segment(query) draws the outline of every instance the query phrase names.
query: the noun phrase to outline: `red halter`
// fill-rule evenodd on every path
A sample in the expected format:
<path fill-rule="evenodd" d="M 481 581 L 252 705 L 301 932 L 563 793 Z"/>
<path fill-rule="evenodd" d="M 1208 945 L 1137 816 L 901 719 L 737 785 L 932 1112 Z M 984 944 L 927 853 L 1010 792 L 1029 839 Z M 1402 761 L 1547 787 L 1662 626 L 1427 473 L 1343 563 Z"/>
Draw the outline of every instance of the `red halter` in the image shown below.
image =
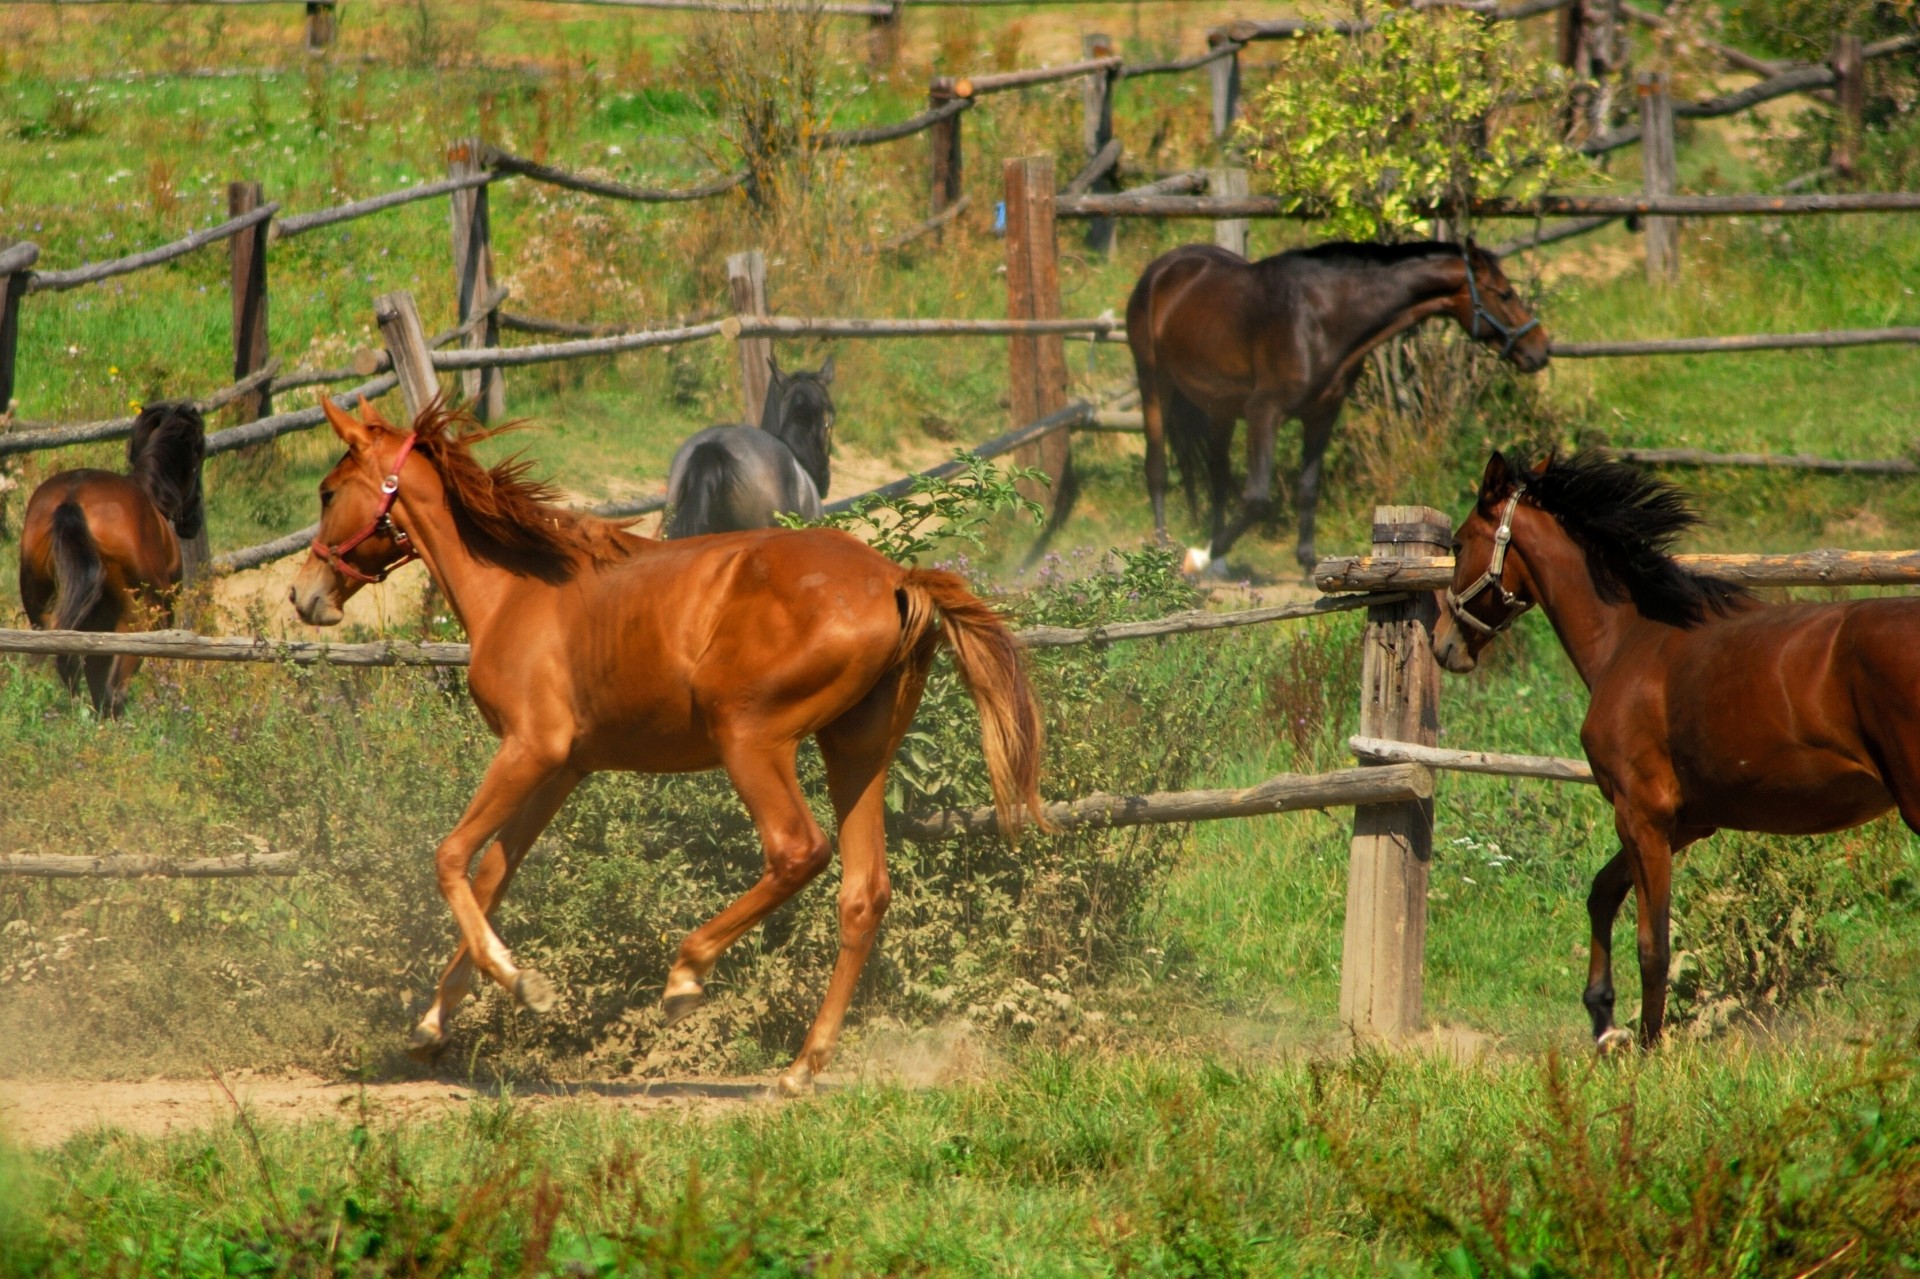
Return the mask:
<path fill-rule="evenodd" d="M 366 526 L 349 538 L 335 545 L 327 544 L 316 534 L 311 543 L 312 551 L 328 562 L 335 571 L 365 584 L 376 584 L 384 581 L 392 571 L 419 557 L 407 534 L 392 525 L 389 514 L 399 492 L 399 475 L 407 458 L 417 442 L 417 431 L 407 435 L 395 457 L 392 472 L 381 483 L 381 498 L 374 514 Z M 362 572 L 346 561 L 344 556 L 368 538 L 383 529 L 404 549 L 404 555 L 371 575 Z"/>

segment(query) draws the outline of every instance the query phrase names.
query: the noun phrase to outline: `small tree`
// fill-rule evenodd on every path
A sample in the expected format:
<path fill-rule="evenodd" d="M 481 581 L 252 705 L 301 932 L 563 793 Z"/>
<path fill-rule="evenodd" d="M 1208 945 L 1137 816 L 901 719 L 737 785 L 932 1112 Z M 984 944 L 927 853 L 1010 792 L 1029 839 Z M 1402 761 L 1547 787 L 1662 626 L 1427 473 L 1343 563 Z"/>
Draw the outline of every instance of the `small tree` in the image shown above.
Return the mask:
<path fill-rule="evenodd" d="M 1406 236 L 1431 210 L 1445 208 L 1456 227 L 1468 226 L 1472 200 L 1497 196 L 1528 198 L 1588 174 L 1588 161 L 1566 146 L 1559 131 L 1572 83 L 1562 69 L 1528 55 L 1518 44 L 1514 24 L 1494 22 L 1462 9 L 1375 10 L 1361 0 L 1339 26 L 1344 33 L 1300 37 L 1282 73 L 1260 92 L 1239 131 L 1251 164 L 1266 186 L 1294 208 L 1321 213 L 1328 235 L 1355 240 Z"/>

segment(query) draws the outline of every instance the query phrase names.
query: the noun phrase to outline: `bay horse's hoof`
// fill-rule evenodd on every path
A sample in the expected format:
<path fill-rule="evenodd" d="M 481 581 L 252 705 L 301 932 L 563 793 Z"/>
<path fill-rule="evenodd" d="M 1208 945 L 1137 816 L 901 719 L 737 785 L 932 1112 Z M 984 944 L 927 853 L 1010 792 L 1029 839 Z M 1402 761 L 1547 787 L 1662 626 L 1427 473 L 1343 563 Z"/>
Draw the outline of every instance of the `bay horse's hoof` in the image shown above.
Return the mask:
<path fill-rule="evenodd" d="M 1635 1044 L 1635 1037 L 1630 1031 L 1614 1026 L 1595 1039 L 1596 1052 L 1603 1057 L 1619 1055 L 1631 1050 Z"/>
<path fill-rule="evenodd" d="M 417 1025 L 409 1035 L 408 1055 L 414 1060 L 423 1064 L 431 1064 L 439 1060 L 450 1043 L 450 1037 L 430 1031 L 424 1026 Z"/>
<path fill-rule="evenodd" d="M 536 1014 L 543 1014 L 551 1011 L 557 1002 L 557 995 L 550 982 L 535 970 L 525 969 L 520 972 L 513 985 L 513 994 L 517 1003 Z"/>

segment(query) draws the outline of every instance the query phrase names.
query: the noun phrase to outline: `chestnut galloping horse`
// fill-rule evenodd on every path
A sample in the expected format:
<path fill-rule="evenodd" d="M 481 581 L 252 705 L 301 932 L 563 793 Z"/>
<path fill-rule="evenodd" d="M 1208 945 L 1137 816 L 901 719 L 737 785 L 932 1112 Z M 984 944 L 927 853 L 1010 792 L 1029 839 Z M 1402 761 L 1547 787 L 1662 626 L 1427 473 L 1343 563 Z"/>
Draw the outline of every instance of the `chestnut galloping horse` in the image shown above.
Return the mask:
<path fill-rule="evenodd" d="M 691 1013 L 721 952 L 825 868 L 832 852 L 799 787 L 794 760 L 804 737 L 818 742 L 839 827 L 841 950 L 819 1013 L 780 1090 L 800 1094 L 826 1065 L 890 896 L 884 829 L 885 774 L 917 708 L 936 648 L 944 641 L 981 714 L 984 751 L 1004 830 L 1014 830 L 1023 804 L 1037 816 L 1041 725 L 1015 640 L 996 614 L 951 573 L 905 569 L 837 530 L 762 530 L 656 542 L 552 504 L 553 490 L 527 480 L 522 462 L 482 467 L 470 446 L 490 435 L 435 407 L 399 431 L 366 406 L 352 416 L 327 403 L 327 417 L 348 451 L 321 483 L 321 528 L 290 592 L 296 611 L 310 624 L 337 624 L 346 597 L 410 558 L 422 559 L 471 639 L 468 690 L 501 744 L 466 812 L 436 851 L 438 884 L 456 919 L 462 941 L 412 1039 L 417 1054 L 430 1056 L 446 1044 L 446 1021 L 479 969 L 537 1013 L 555 1003 L 552 987 L 536 970 L 519 967 L 488 921 L 526 852 L 585 774 L 606 769 L 656 773 L 725 768 L 757 828 L 765 854 L 765 873 L 748 892 L 686 938 L 664 986 L 669 1020 Z"/>
<path fill-rule="evenodd" d="M 1826 603 L 1765 604 L 1733 585 L 1685 572 L 1666 552 L 1675 538 L 1698 521 L 1681 492 L 1624 464 L 1584 455 L 1526 470 L 1494 453 L 1485 471 L 1476 507 L 1456 533 L 1454 577 L 1435 636 L 1436 654 L 1450 672 L 1471 671 L 1487 645 L 1530 606 L 1540 606 L 1591 694 L 1581 740 L 1600 788 L 1614 808 L 1620 850 L 1595 876 L 1590 894 L 1591 956 L 1585 997 L 1596 1041 L 1603 1050 L 1627 1039 L 1613 1024 L 1612 928 L 1627 891 L 1636 894 L 1642 995 L 1640 1039 L 1649 1046 L 1661 1035 L 1668 981 L 1670 884 L 1674 854 L 1721 828 L 1807 836 L 1854 827 L 1896 808 L 1910 829 L 1920 827 L 1920 598 L 1885 598 Z"/>
<path fill-rule="evenodd" d="M 127 449 L 128 475 L 90 468 L 59 472 L 36 487 L 28 502 L 21 540 L 19 582 L 23 606 L 33 628 L 122 632 L 171 625 L 174 593 L 182 577 L 182 542 L 199 534 L 203 516 L 201 469 L 206 449 L 203 415 L 189 403 L 153 403 L 138 413 Z M 56 668 L 69 689 L 77 693 L 83 669 L 94 707 L 101 715 L 117 715 L 141 658 L 125 656 L 57 657 Z"/>
<path fill-rule="evenodd" d="M 1434 315 L 1447 315 L 1526 373 L 1548 364 L 1550 340 L 1534 314 L 1516 294 L 1494 255 L 1475 246 L 1431 241 L 1391 245 L 1333 242 L 1252 262 L 1223 248 L 1196 244 L 1174 249 L 1148 265 L 1128 301 L 1127 332 L 1140 389 L 1147 444 L 1146 477 L 1157 536 L 1166 540 L 1167 441 L 1171 438 L 1190 502 L 1204 467 L 1212 503 L 1211 544 L 1188 562 L 1199 567 L 1221 559 L 1238 538 L 1271 510 L 1276 428 L 1290 417 L 1302 422 L 1302 467 L 1298 483 L 1299 561 L 1309 571 L 1315 563 L 1314 526 L 1323 460 L 1336 420 L 1370 350 Z M 1230 455 L 1235 422 L 1248 421 L 1248 474 L 1239 515 L 1229 523 Z"/>

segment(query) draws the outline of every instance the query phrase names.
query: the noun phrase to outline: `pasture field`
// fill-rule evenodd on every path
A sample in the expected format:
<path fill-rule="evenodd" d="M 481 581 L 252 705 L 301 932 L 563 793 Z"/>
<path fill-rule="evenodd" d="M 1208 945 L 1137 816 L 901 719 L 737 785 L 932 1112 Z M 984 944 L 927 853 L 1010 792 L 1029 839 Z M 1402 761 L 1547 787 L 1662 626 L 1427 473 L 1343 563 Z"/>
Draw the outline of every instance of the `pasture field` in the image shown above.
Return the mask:
<path fill-rule="evenodd" d="M 1428 1038 L 1410 1052 L 1354 1051 L 1336 1017 L 1349 818 L 1343 811 L 1000 843 L 898 844 L 895 899 L 828 1088 L 786 1106 L 749 1095 L 796 1047 L 833 957 L 830 887 L 819 884 L 733 948 L 698 1016 L 666 1030 L 654 1009 L 678 937 L 753 879 L 759 854 L 743 812 L 719 779 L 596 778 L 563 811 L 501 913 L 503 936 L 562 989 L 561 1008 L 537 1022 L 488 993 L 461 1011 L 453 1051 L 429 1072 L 399 1050 L 452 940 L 428 857 L 476 784 L 492 742 L 455 673 L 148 665 L 124 720 L 99 724 L 35 662 L 0 660 L 0 852 L 222 854 L 267 848 L 301 854 L 294 879 L 196 882 L 0 881 L 0 1275 L 471 1274 L 1838 1275 L 1920 1270 L 1920 844 L 1893 819 L 1820 840 L 1721 835 L 1687 853 L 1677 874 L 1675 1036 L 1656 1054 L 1594 1061 L 1582 1012 L 1588 876 L 1614 850 L 1610 813 L 1590 787 L 1447 775 L 1438 793 L 1427 969 Z M 693 20 L 581 7 L 417 2 L 351 5 L 333 55 L 300 54 L 298 10 L 0 7 L 0 236 L 35 239 L 52 267 L 125 252 L 224 217 L 224 182 L 254 177 L 294 212 L 440 175 L 446 139 L 479 131 L 516 151 L 641 182 L 689 183 L 727 164 L 712 90 L 687 70 Z M 767 248 L 775 310 L 791 314 L 992 316 L 1004 313 L 1003 250 L 986 217 L 1006 155 L 1079 155 L 1079 89 L 1072 84 L 993 98 L 965 118 L 973 212 L 942 239 L 878 257 L 860 250 L 924 215 L 924 142 L 832 155 L 768 225 L 728 202 L 636 209 L 515 182 L 492 189 L 495 253 L 515 311 L 570 320 L 663 322 L 720 306 L 726 252 Z M 1423 502 L 1461 515 L 1490 445 L 1655 445 L 1880 458 L 1909 453 L 1917 377 L 1911 349 L 1563 362 L 1530 381 L 1496 375 L 1423 417 L 1362 394 L 1337 432 L 1321 519 L 1322 551 L 1358 549 L 1375 502 Z M 1359 616 L 1035 656 L 1051 737 L 1049 795 L 1230 785 L 1344 765 L 1357 713 Z M 1510 263 L 1564 340 L 1920 324 L 1920 221 L 1879 215 L 1690 224 L 1682 287 L 1650 292 L 1636 237 L 1619 226 Z M 25 303 L 18 419 L 80 421 L 228 380 L 226 257 L 215 249 L 154 272 Z M 513 442 L 584 498 L 653 491 L 679 438 L 737 410 L 734 350 L 715 344 L 508 373 L 509 408 L 537 426 Z M 1080 436 L 1074 516 L 1032 564 L 1033 530 L 1007 519 L 978 547 L 941 552 L 1036 624 L 1152 617 L 1202 600 L 1154 553 L 1133 437 Z M 820 84 L 838 127 L 911 115 L 931 71 L 1068 61 L 1095 28 L 1148 55 L 1188 53 L 1231 5 L 1149 3 L 912 14 L 899 71 L 869 76 L 848 22 Z M 783 363 L 837 362 L 839 464 L 884 478 L 1007 426 L 1000 342 L 782 343 Z M 273 349 L 290 365 L 338 364 L 370 337 L 372 295 L 410 286 L 434 329 L 453 308 L 444 211 L 435 201 L 274 246 Z M 1687 550 L 1912 547 L 1920 496 L 1910 480 L 1726 471 L 1676 473 L 1710 518 Z M 206 1079 L 300 1071 L 366 1086 L 362 1100 L 288 1121 L 245 1106 L 159 1136 L 99 1122 L 43 1140 L 8 1134 L 7 1095 L 42 1080 Z M 1585 693 L 1538 616 L 1442 694 L 1442 745 L 1575 756 Z M 312 432 L 207 468 L 216 551 L 302 526 L 337 446 Z M 978 803 L 985 795 L 970 706 L 942 673 L 896 773 L 895 808 Z M 1680 149 L 1686 190 L 1767 190 L 1794 169 L 1791 111 L 1693 128 Z M 1124 84 L 1115 128 L 1143 170 L 1208 162 L 1202 77 Z M 1207 227 L 1125 222 L 1111 262 L 1060 233 L 1066 312 L 1118 311 L 1144 262 Z M 217 601 L 225 632 L 284 631 L 284 565 Z M 1283 589 L 1294 575 L 1286 516 L 1235 554 L 1235 570 Z M 1075 391 L 1110 395 L 1131 383 L 1124 349 L 1069 344 Z M 1873 146 L 1863 187 L 1914 187 L 1912 131 Z M 382 1102 L 383 1085 L 437 1077 L 476 1095 L 423 1114 Z M 117 463 L 117 443 L 22 458 L 20 491 L 64 465 Z M 410 604 L 384 609 L 389 634 L 454 633 Z M 1627 908 L 1617 934 L 1623 1022 L 1637 1005 Z M 1308 227 L 1255 223 L 1257 252 L 1307 241 Z M 662 1080 L 685 1097 L 635 1109 L 609 1103 Z M 18 496 L 9 497 L 0 575 L 13 577 Z M 1249 54 L 1250 87 L 1285 53 L 1268 45 Z M 1600 180 L 1636 183 L 1631 150 Z"/>

